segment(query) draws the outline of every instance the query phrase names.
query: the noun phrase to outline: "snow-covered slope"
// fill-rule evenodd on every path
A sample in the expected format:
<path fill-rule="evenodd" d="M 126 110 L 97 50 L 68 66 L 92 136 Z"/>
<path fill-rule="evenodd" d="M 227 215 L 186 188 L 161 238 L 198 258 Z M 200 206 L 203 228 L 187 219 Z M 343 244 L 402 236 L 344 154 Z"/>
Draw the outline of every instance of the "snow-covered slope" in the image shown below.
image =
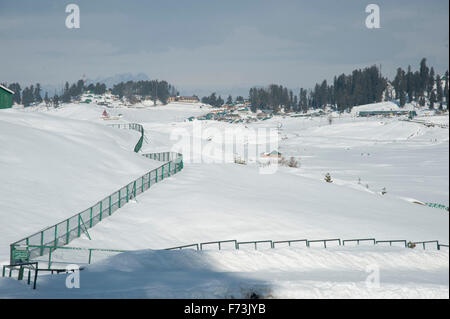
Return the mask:
<path fill-rule="evenodd" d="M 133 153 L 133 148 L 140 135 L 136 132 L 116 129 L 86 121 L 73 120 L 38 112 L 28 112 L 17 110 L 2 110 L 0 116 L 0 262 L 9 261 L 9 244 L 34 233 L 47 226 L 52 225 L 81 211 L 94 204 L 105 196 L 115 191 L 127 183 L 161 164 Z"/>
<path fill-rule="evenodd" d="M 374 237 L 378 239 L 437 240 L 447 245 L 449 236 L 448 212 L 411 203 L 415 201 L 434 202 L 448 205 L 448 129 L 389 119 L 355 118 L 351 116 L 335 117 L 329 126 L 327 117 L 307 118 L 276 118 L 249 124 L 233 124 L 211 121 L 201 121 L 202 129 L 214 130 L 186 140 L 182 144 L 198 139 L 211 152 L 186 154 L 184 171 L 171 178 L 171 182 L 154 185 L 151 189 L 90 230 L 92 241 L 82 237 L 72 242 L 71 246 L 134 250 L 139 249 L 157 249 L 200 242 L 231 239 L 244 240 L 260 240 L 309 239 Z M 148 140 L 143 149 L 149 152 L 168 150 L 181 141 L 170 138 L 176 128 L 192 136 L 194 123 L 184 121 L 187 117 L 209 112 L 198 105 L 173 105 L 136 109 L 127 108 L 107 109 L 111 115 L 123 114 L 119 121 L 104 121 L 99 118 L 105 108 L 94 105 L 79 105 L 71 104 L 57 109 L 33 108 L 21 110 L 7 110 L 0 113 L 0 178 L 8 182 L 0 184 L 0 245 L 0 262 L 8 259 L 10 243 L 79 212 L 155 166 L 152 161 L 133 153 L 132 149 L 138 138 L 137 133 L 105 127 L 106 122 L 138 122 L 144 125 Z M 297 277 L 295 269 L 285 270 L 283 262 L 269 263 L 267 259 L 276 258 L 294 264 L 308 256 L 309 252 L 273 251 L 261 253 L 243 252 L 137 252 L 115 257 L 101 265 L 88 267 L 83 276 L 98 276 L 102 282 L 108 281 L 108 273 L 90 272 L 94 269 L 117 271 L 115 264 L 129 264 L 118 272 L 130 286 L 139 279 L 132 274 L 141 274 L 140 265 L 157 268 L 175 262 L 182 264 L 181 279 L 198 276 L 199 270 L 191 270 L 182 260 L 190 264 L 193 259 L 216 258 L 226 263 L 249 264 L 246 260 L 254 259 L 261 271 L 256 277 L 260 282 L 273 269 L 284 269 L 276 276 L 290 278 L 280 284 L 293 288 L 274 292 L 275 297 L 312 297 L 317 290 L 343 290 L 341 296 L 365 296 L 360 283 L 361 269 L 344 276 L 349 281 L 342 285 L 338 278 L 342 274 L 330 268 L 352 259 L 352 253 L 338 250 L 321 251 L 310 260 L 311 269 L 320 269 L 323 260 L 335 260 L 324 270 L 312 270 Z M 397 291 L 407 291 L 402 297 L 428 297 L 448 295 L 448 252 L 423 252 L 416 250 L 386 250 L 387 256 L 376 247 L 361 252 L 362 259 L 370 260 L 373 252 L 375 262 L 393 269 L 386 274 L 393 286 L 367 295 L 390 297 Z M 257 164 L 250 162 L 246 165 L 190 163 L 189 159 L 210 159 L 216 157 L 211 150 L 222 148 L 228 130 L 237 128 L 242 133 L 263 128 L 275 128 L 279 139 L 278 150 L 287 158 L 293 156 L 300 162 L 300 168 L 281 167 L 272 175 L 259 174 Z M 167 273 L 156 273 L 146 282 L 157 282 L 156 286 L 145 283 L 126 296 L 148 297 L 181 296 L 239 296 L 239 285 L 225 286 L 219 282 L 235 276 L 214 272 L 215 268 L 191 289 L 187 284 L 174 285 Z M 99 290 L 93 286 L 76 296 L 124 296 L 118 282 L 113 281 Z M 51 290 L 58 291 L 62 279 L 41 278 L 39 296 L 53 296 Z M 249 271 L 240 266 L 239 281 L 254 282 Z M 0 286 L 0 295 L 9 289 L 16 293 L 14 283 L 2 280 Z M 237 148 L 245 150 L 254 142 L 241 140 Z M 334 180 L 331 185 L 322 180 L 328 171 Z M 417 280 L 418 271 L 415 266 L 424 271 L 426 280 Z M 140 258 L 155 258 L 155 264 L 149 265 Z M 303 275 L 318 279 L 316 283 L 306 280 Z M 379 194 L 383 186 L 388 190 L 386 195 Z M 271 280 L 267 286 L 276 287 L 276 283 Z M 410 268 L 404 266 L 407 260 L 411 263 Z M 433 121 L 447 121 L 435 117 Z M 26 296 L 37 296 L 26 291 Z"/>
<path fill-rule="evenodd" d="M 90 231 L 92 241 L 84 237 L 72 241 L 71 246 L 95 247 L 123 249 L 142 249 L 146 248 L 159 249 L 200 242 L 233 239 L 244 241 L 249 240 L 270 240 L 345 238 L 405 239 L 415 241 L 437 239 L 444 243 L 448 243 L 448 213 L 408 202 L 389 195 L 381 195 L 292 174 L 289 169 L 284 168 L 274 175 L 260 175 L 257 169 L 233 164 L 226 165 L 214 164 L 192 164 L 186 165 L 182 174 L 175 176 L 170 184 L 158 185 L 150 192 L 138 197 L 138 203 L 128 205 Z"/>

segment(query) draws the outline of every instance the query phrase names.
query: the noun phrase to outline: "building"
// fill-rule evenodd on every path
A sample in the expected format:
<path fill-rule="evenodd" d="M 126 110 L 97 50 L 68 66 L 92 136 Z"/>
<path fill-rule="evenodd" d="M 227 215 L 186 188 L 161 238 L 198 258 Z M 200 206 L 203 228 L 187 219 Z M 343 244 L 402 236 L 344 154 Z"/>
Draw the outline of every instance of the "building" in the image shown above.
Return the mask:
<path fill-rule="evenodd" d="M 198 97 L 194 96 L 178 96 L 176 97 L 169 97 L 168 100 L 169 103 L 172 102 L 192 103 L 196 103 L 200 101 L 199 100 Z"/>
<path fill-rule="evenodd" d="M 357 114 L 361 117 L 380 116 L 393 116 L 408 115 L 409 117 L 413 117 L 417 115 L 415 111 L 405 110 L 391 110 L 387 111 L 383 110 L 384 111 L 361 111 Z"/>
<path fill-rule="evenodd" d="M 12 97 L 14 93 L 13 91 L 7 88 L 0 84 L 0 109 L 2 109 L 11 108 L 13 103 Z"/>
<path fill-rule="evenodd" d="M 273 151 L 268 153 L 264 153 L 260 154 L 260 157 L 263 158 L 275 158 L 280 159 L 282 158 L 282 154 L 279 152 L 275 150 Z"/>

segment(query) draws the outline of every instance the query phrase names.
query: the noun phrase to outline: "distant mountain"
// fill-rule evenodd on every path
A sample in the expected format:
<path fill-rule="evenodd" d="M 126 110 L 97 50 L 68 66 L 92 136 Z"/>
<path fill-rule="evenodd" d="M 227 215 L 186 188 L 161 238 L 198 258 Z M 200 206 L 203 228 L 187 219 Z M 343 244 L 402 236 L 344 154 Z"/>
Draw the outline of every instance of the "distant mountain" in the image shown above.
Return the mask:
<path fill-rule="evenodd" d="M 87 79 L 86 81 L 87 85 L 94 83 L 94 84 L 98 82 L 100 83 L 104 83 L 107 87 L 107 88 L 111 88 L 116 84 L 121 83 L 119 82 L 136 81 L 143 81 L 150 80 L 150 78 L 144 73 L 139 73 L 135 75 L 131 73 L 121 73 L 123 74 L 118 74 L 108 77 L 98 77 L 94 79 Z"/>

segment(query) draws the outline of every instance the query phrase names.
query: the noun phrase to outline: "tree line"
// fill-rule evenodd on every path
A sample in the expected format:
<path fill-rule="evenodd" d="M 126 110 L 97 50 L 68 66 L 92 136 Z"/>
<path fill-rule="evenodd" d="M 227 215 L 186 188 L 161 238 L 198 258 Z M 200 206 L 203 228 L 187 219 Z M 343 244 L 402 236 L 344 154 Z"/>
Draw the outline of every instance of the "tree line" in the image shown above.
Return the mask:
<path fill-rule="evenodd" d="M 86 86 L 83 80 L 78 80 L 77 82 L 70 84 L 66 82 L 60 94 L 55 93 L 53 97 L 49 97 L 47 91 L 42 99 L 42 89 L 40 84 L 31 85 L 23 89 L 19 83 L 13 83 L 5 86 L 15 92 L 13 95 L 13 103 L 22 104 L 27 107 L 33 104 L 38 104 L 44 101 L 48 105 L 52 105 L 56 107 L 61 103 L 69 103 L 80 98 L 83 93 L 89 92 L 93 94 L 102 95 L 108 90 L 104 83 L 92 83 Z M 132 82 L 134 81 L 122 82 L 113 86 L 112 93 L 121 97 L 125 97 L 132 101 L 136 95 L 146 98 L 150 96 L 153 101 L 159 99 L 163 104 L 167 103 L 169 96 L 173 96 L 177 94 L 175 87 L 164 81 L 144 81 Z"/>
<path fill-rule="evenodd" d="M 301 88 L 298 94 L 281 85 L 272 84 L 264 88 L 252 87 L 249 92 L 249 99 L 253 113 L 259 109 L 267 109 L 277 111 L 283 108 L 288 111 L 305 112 L 309 109 L 323 109 L 328 106 L 340 112 L 350 109 L 354 106 L 393 100 L 397 100 L 401 108 L 407 103 L 416 102 L 423 106 L 428 102 L 432 109 L 439 103 L 439 109 L 443 108 L 444 100 L 448 105 L 449 95 L 449 72 L 447 71 L 443 77 L 435 73 L 434 68 L 426 66 L 426 58 L 422 58 L 418 71 L 413 72 L 410 65 L 406 72 L 399 67 L 393 82 L 381 75 L 380 69 L 375 65 L 367 68 L 354 70 L 350 75 L 343 74 L 334 77 L 333 83 L 328 84 L 326 80 L 316 84 L 312 90 Z M 202 98 L 202 102 L 216 106 L 220 106 L 221 100 L 214 99 L 214 94 L 209 97 Z"/>
<path fill-rule="evenodd" d="M 169 97 L 179 95 L 175 87 L 166 81 L 150 80 L 152 81 L 141 81 L 133 82 L 135 81 L 122 82 L 113 86 L 112 90 L 112 94 L 117 95 L 121 98 L 124 97 L 131 101 L 135 99 L 136 95 L 145 98 L 150 97 L 156 104 L 156 100 L 160 100 L 163 104 L 167 104 Z"/>
<path fill-rule="evenodd" d="M 413 72 L 410 65 L 406 71 L 398 67 L 395 79 L 391 82 L 395 90 L 395 98 L 399 100 L 400 106 L 404 106 L 407 103 L 414 101 L 418 102 L 420 106 L 425 106 L 427 100 L 428 100 L 430 109 L 436 107 L 434 106 L 439 103 L 439 107 L 442 111 L 444 100 L 448 105 L 449 95 L 449 73 L 447 70 L 444 76 L 435 73 L 434 67 L 429 68 L 426 63 L 426 59 L 424 57 L 420 63 L 419 70 Z"/>

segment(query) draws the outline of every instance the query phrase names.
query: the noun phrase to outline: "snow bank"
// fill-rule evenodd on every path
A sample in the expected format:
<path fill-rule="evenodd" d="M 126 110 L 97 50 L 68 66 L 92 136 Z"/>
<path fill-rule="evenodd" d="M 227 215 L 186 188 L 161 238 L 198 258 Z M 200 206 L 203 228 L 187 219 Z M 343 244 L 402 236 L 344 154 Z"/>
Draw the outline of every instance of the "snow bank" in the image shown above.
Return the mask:
<path fill-rule="evenodd" d="M 448 252 L 439 252 L 383 247 L 362 247 L 352 248 L 343 247 L 326 249 L 316 248 L 304 249 L 292 248 L 258 251 L 196 251 L 192 250 L 174 251 L 155 251 L 147 250 L 124 253 L 87 267 L 80 272 L 80 289 L 67 289 L 65 285 L 67 275 L 40 276 L 37 285 L 37 290 L 33 290 L 23 282 L 7 278 L 0 278 L 0 297 L 7 298 L 180 298 L 248 298 L 253 292 L 264 298 L 449 298 L 449 277 Z M 370 281 L 371 285 L 366 283 L 369 274 L 379 273 L 379 281 Z"/>

